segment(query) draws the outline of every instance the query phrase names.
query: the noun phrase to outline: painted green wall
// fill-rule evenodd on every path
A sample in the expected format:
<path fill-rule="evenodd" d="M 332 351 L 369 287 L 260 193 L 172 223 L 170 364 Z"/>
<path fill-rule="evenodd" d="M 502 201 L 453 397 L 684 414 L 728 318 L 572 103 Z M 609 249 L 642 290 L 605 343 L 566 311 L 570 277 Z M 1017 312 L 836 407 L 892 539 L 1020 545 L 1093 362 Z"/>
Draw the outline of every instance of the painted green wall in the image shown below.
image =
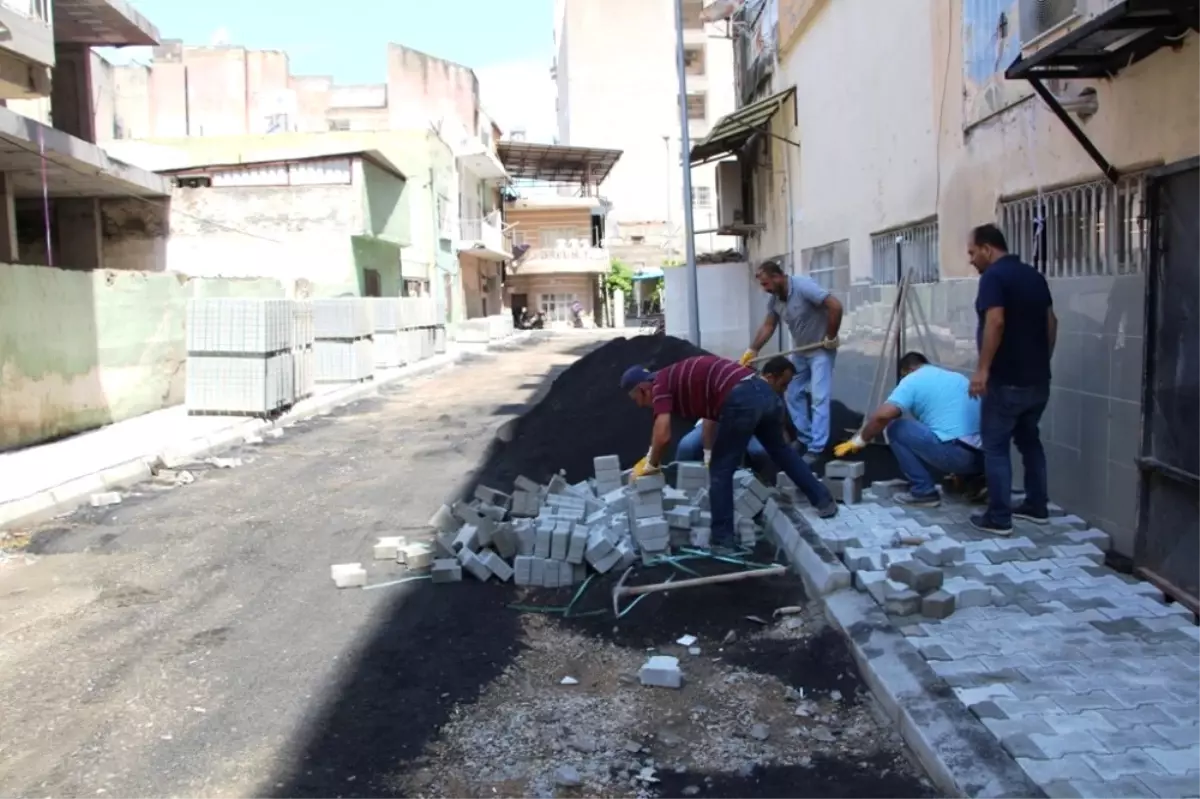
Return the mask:
<path fill-rule="evenodd" d="M 276 280 L 189 279 L 177 274 L 116 271 L 77 271 L 45 267 L 0 264 L 0 450 L 35 444 L 181 403 L 184 393 L 186 299 L 190 297 L 284 296 L 283 286 Z"/>
<path fill-rule="evenodd" d="M 405 181 L 363 159 L 365 215 L 368 226 L 367 233 L 402 246 L 411 245 L 411 213 L 408 200 Z"/>
<path fill-rule="evenodd" d="M 358 295 L 366 296 L 367 285 L 364 273 L 364 269 L 373 269 L 380 274 L 381 296 L 388 297 L 396 297 L 401 295 L 401 246 L 386 240 L 364 236 L 354 236 L 352 240 L 354 257 L 358 281 Z"/>

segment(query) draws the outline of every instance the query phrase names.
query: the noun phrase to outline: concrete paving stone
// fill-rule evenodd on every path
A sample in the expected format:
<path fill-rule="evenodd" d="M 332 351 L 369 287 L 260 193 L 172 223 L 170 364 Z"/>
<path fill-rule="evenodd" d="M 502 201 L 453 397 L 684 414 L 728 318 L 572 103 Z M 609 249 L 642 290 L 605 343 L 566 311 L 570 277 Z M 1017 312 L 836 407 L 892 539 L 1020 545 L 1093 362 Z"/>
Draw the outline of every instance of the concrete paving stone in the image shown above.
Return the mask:
<path fill-rule="evenodd" d="M 1151 687 L 1133 688 L 1117 686 L 1107 688 L 1108 692 L 1126 707 L 1133 708 L 1148 704 L 1161 706 L 1175 701 L 1174 695 L 1162 688 Z M 1197 696 L 1200 697 L 1200 687 L 1197 687 Z"/>
<path fill-rule="evenodd" d="M 1048 714 L 1062 713 L 1063 709 L 1052 699 L 1048 697 L 1039 697 L 1034 699 L 1020 700 L 997 699 L 992 700 L 999 712 L 1003 713 L 1005 718 L 1017 718 L 1029 716 L 1044 716 Z"/>
<path fill-rule="evenodd" d="M 963 704 L 968 707 L 987 701 L 1002 698 L 1011 699 L 1015 697 L 1010 687 L 1003 684 L 993 684 L 977 687 L 958 687 L 952 689 L 954 693 Z M 1053 732 L 1048 728 L 1045 732 Z"/>
<path fill-rule="evenodd" d="M 986 559 L 993 564 L 1000 564 L 1018 561 L 1027 561 L 1028 559 L 1025 554 L 1025 550 L 1019 549 L 1009 549 L 1005 550 L 997 549 L 997 550 L 984 552 Z"/>
<path fill-rule="evenodd" d="M 458 582 L 462 580 L 462 570 L 460 565 L 456 559 L 448 558 L 434 559 L 430 574 L 433 583 L 441 583 Z"/>
<path fill-rule="evenodd" d="M 888 574 L 889 578 L 905 584 L 913 591 L 923 595 L 941 588 L 944 581 L 944 574 L 940 569 L 918 560 L 894 563 L 888 567 Z"/>
<path fill-rule="evenodd" d="M 1127 776 L 1138 777 L 1143 774 L 1154 774 L 1167 775 L 1167 771 L 1145 751 L 1140 749 L 1130 749 L 1120 753 L 1110 754 L 1082 754 L 1082 758 L 1097 774 L 1101 781 L 1114 781 Z"/>
<path fill-rule="evenodd" d="M 1102 550 L 1107 551 L 1111 548 L 1111 537 L 1102 531 L 1094 528 L 1086 529 L 1088 530 L 1067 532 L 1066 535 L 1070 540 L 1078 544 L 1089 543 L 1094 545 Z"/>
<path fill-rule="evenodd" d="M 479 558 L 486 568 L 502 582 L 507 582 L 512 579 L 514 572 L 513 568 L 502 558 L 494 551 L 488 550 L 480 554 Z"/>
<path fill-rule="evenodd" d="M 1158 797 L 1162 799 L 1200 799 L 1200 770 L 1193 770 L 1182 776 L 1160 775 L 1140 775 L 1139 781 L 1148 787 Z"/>
<path fill-rule="evenodd" d="M 943 590 L 938 590 L 922 598 L 921 609 L 921 615 L 931 618 L 943 619 L 952 614 L 956 607 L 954 595 Z"/>
<path fill-rule="evenodd" d="M 1043 760 L 1027 758 L 1017 758 L 1016 762 L 1033 781 L 1043 786 L 1055 781 L 1100 781 L 1100 777 L 1086 760 L 1084 755 L 1072 755 L 1053 760 Z"/>
<path fill-rule="evenodd" d="M 1192 704 L 1173 703 L 1169 704 L 1165 704 L 1153 705 L 1161 710 L 1179 725 L 1194 725 L 1194 723 L 1200 723 L 1200 703 Z"/>
<path fill-rule="evenodd" d="M 1048 795 L 1060 799 L 1141 799 L 1155 796 L 1152 790 L 1137 778 L 1127 777 L 1110 783 L 1084 780 L 1054 780 L 1043 787 Z"/>
<path fill-rule="evenodd" d="M 1088 732 L 1081 730 L 1077 730 L 1067 733 L 1057 733 L 1049 735 L 1034 733 L 1029 736 L 1030 741 L 1045 754 L 1045 759 L 1057 759 L 1067 755 L 1088 753 L 1097 754 L 1107 754 L 1109 751 L 1102 742 Z"/>
<path fill-rule="evenodd" d="M 1109 752 L 1116 754 L 1131 749 L 1172 748 L 1172 742 L 1152 728 L 1145 726 L 1136 726 L 1122 730 L 1091 729 L 1090 733 L 1106 746 Z"/>
<path fill-rule="evenodd" d="M 1155 723 L 1150 725 L 1150 729 L 1165 740 L 1170 742 L 1176 748 L 1185 748 L 1200 746 L 1200 724 L 1175 723 L 1163 724 Z M 1147 708 L 1138 708 L 1139 715 Z"/>
<path fill-rule="evenodd" d="M 1144 749 L 1145 753 L 1165 770 L 1169 774 L 1176 776 L 1183 776 L 1200 766 L 1200 745 L 1184 748 L 1168 748 L 1154 747 Z"/>

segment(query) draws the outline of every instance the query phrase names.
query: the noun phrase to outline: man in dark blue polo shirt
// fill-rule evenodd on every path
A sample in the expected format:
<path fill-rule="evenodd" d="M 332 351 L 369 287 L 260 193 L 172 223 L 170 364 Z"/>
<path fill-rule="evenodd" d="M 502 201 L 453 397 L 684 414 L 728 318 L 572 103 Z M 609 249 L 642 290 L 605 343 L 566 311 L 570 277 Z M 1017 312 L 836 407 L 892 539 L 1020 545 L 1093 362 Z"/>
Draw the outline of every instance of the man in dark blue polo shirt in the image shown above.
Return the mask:
<path fill-rule="evenodd" d="M 1048 493 L 1046 456 L 1039 436 L 1039 422 L 1049 400 L 1050 364 L 1056 340 L 1057 322 L 1048 285 L 1042 274 L 1009 252 L 1005 238 L 997 227 L 988 223 L 972 230 L 968 250 L 971 262 L 980 274 L 976 306 L 978 317 L 978 365 L 969 385 L 970 396 L 982 398 L 981 431 L 989 498 L 988 511 L 971 517 L 974 527 L 998 535 L 1011 535 L 1013 516 L 1040 524 L 1048 522 Z M 1025 473 L 1025 499 L 1017 508 L 1011 507 L 1012 475 L 1010 448 L 1013 443 L 1021 454 Z"/>

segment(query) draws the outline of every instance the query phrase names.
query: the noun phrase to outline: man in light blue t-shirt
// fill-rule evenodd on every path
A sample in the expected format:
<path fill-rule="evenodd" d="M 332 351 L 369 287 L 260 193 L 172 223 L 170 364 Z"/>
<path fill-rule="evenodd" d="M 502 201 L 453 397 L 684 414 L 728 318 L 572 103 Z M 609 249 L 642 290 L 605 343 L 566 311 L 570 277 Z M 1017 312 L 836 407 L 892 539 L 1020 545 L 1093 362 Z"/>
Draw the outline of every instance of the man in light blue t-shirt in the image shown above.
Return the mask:
<path fill-rule="evenodd" d="M 849 441 L 835 448 L 838 457 L 861 450 L 871 439 L 885 431 L 888 443 L 910 485 L 910 492 L 893 496 L 897 502 L 915 506 L 936 507 L 941 501 L 932 471 L 969 478 L 983 475 L 983 458 L 980 434 L 980 401 L 969 396 L 969 380 L 961 374 L 929 364 L 921 353 L 911 352 L 901 358 L 900 367 L 902 378 L 886 401 L 872 414 L 861 432 Z"/>

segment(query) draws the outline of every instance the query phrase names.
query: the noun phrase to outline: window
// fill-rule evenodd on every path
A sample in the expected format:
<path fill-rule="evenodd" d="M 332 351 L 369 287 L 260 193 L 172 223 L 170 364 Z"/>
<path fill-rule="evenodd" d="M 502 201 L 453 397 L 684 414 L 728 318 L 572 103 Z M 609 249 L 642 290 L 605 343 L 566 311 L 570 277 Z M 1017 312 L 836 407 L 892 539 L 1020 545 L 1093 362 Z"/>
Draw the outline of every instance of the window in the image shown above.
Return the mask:
<path fill-rule="evenodd" d="M 801 250 L 802 274 L 807 275 L 824 288 L 835 293 L 846 292 L 849 288 L 849 240 L 843 240 L 825 245 Z"/>
<path fill-rule="evenodd" d="M 707 117 L 707 97 L 706 93 L 689 93 L 687 96 L 687 115 L 689 120 L 705 120 Z"/>
<path fill-rule="evenodd" d="M 436 201 L 436 213 L 439 238 L 448 240 L 453 238 L 449 222 L 449 199 L 443 195 L 438 195 Z"/>
<path fill-rule="evenodd" d="M 693 206 L 701 208 L 707 208 L 711 207 L 711 188 L 706 186 L 693 187 L 692 194 Z"/>
<path fill-rule="evenodd" d="M 897 285 L 897 249 L 899 245 L 900 267 L 907 273 L 912 273 L 912 283 L 937 283 L 940 275 L 938 222 L 934 220 L 900 228 L 896 228 L 875 234 L 871 236 L 872 256 L 872 283 Z"/>
<path fill-rule="evenodd" d="M 1147 262 L 1149 229 L 1145 214 L 1146 181 L 1142 174 L 1123 177 L 1116 186 L 1107 181 L 1097 181 L 1045 192 L 1041 195 L 1003 202 L 1000 206 L 1000 224 L 1011 250 L 1051 278 L 1133 274 L 1143 271 Z"/>
<path fill-rule="evenodd" d="M 540 311 L 545 315 L 547 323 L 558 322 L 568 323 L 573 321 L 573 314 L 571 307 L 578 299 L 577 294 L 540 294 Z"/>
<path fill-rule="evenodd" d="M 330 119 L 328 122 L 328 127 L 330 131 L 349 131 L 351 128 L 350 120 L 346 119 Z"/>
<path fill-rule="evenodd" d="M 685 64 L 685 71 L 687 75 L 701 76 L 705 75 L 705 62 L 706 51 L 703 45 L 699 46 L 690 46 L 686 48 L 684 52 Z"/>

